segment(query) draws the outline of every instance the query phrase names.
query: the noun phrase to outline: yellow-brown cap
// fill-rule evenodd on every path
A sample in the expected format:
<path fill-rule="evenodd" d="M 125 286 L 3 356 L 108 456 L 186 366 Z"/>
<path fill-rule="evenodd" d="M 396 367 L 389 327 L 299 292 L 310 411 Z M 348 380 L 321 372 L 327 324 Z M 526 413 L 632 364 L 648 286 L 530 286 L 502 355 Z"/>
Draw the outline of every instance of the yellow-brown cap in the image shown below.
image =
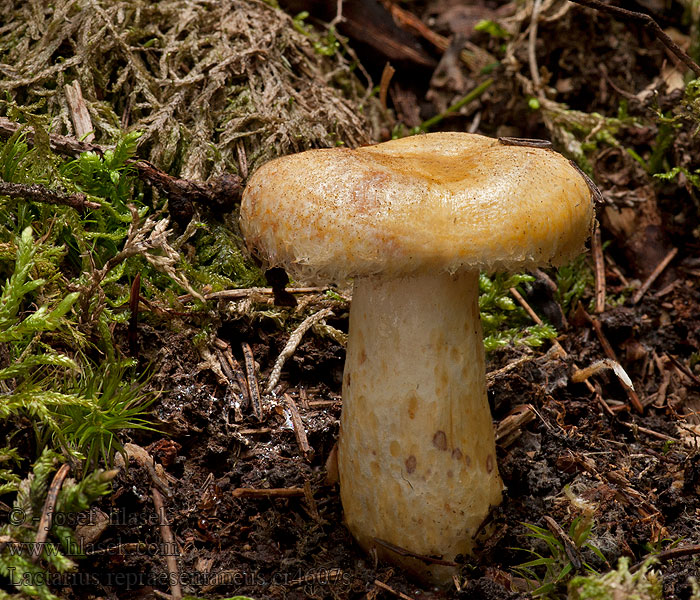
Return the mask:
<path fill-rule="evenodd" d="M 473 269 L 490 271 L 520 269 L 547 264 L 561 264 L 580 252 L 593 224 L 593 203 L 588 185 L 582 174 L 564 157 L 549 149 L 501 144 L 498 140 L 474 134 L 452 132 L 414 136 L 353 150 L 340 148 L 312 150 L 276 159 L 262 166 L 249 181 L 242 197 L 240 225 L 250 249 L 268 266 L 283 266 L 299 281 L 338 281 L 353 277 L 374 275 L 401 276 L 423 271 Z"/>

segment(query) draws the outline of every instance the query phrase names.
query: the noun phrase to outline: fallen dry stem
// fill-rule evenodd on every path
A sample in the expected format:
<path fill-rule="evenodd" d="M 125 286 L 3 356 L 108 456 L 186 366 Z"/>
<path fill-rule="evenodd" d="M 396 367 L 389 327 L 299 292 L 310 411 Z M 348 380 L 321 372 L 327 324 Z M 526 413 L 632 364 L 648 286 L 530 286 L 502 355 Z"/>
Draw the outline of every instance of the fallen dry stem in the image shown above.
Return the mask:
<path fill-rule="evenodd" d="M 655 268 L 653 272 L 648 277 L 634 295 L 630 302 L 634 305 L 638 303 L 654 282 L 674 258 L 678 252 L 678 248 L 673 248 Z"/>
<path fill-rule="evenodd" d="M 604 258 L 602 247 L 602 242 L 601 237 L 600 228 L 596 223 L 591 242 L 591 250 L 594 260 L 595 292 L 595 313 L 603 313 L 605 309 L 606 289 L 606 284 Z"/>
<path fill-rule="evenodd" d="M 88 201 L 86 195 L 82 193 L 64 194 L 39 184 L 19 184 L 0 181 L 0 196 L 6 196 L 12 198 L 22 198 L 29 201 L 59 205 L 69 206 L 79 211 L 92 210 L 100 209 L 101 205 L 99 203 Z"/>
<path fill-rule="evenodd" d="M 251 404 L 254 414 L 258 421 L 262 421 L 264 417 L 264 412 L 261 399 L 256 373 L 254 356 L 251 347 L 247 342 L 242 342 L 241 347 L 243 352 L 246 374 L 246 378 L 249 396 Z"/>
<path fill-rule="evenodd" d="M 258 488 L 238 488 L 232 491 L 232 498 L 284 498 L 305 496 L 305 492 L 304 488 L 298 487 L 291 487 L 289 488 L 270 488 L 266 489 Z"/>
<path fill-rule="evenodd" d="M 640 23 L 646 27 L 652 34 L 690 69 L 698 76 L 700 76 L 700 66 L 665 33 L 652 17 L 646 14 L 632 11 L 622 8 L 604 3 L 599 0 L 569 0 L 572 2 L 610 14 L 620 18 L 626 21 L 635 21 Z"/>
<path fill-rule="evenodd" d="M 35 547 L 42 548 L 47 539 L 52 526 L 53 515 L 59 492 L 70 470 L 70 464 L 63 464 L 56 473 L 49 488 L 37 529 L 37 533 L 35 539 Z M 35 563 L 40 559 L 42 552 L 33 553 L 31 560 Z"/>
<path fill-rule="evenodd" d="M 167 568 L 168 567 L 171 596 L 173 600 L 180 600 L 183 596 L 176 555 L 174 551 L 178 546 L 168 521 L 164 505 L 163 496 L 156 487 L 152 487 L 151 490 L 153 502 L 158 516 L 158 521 L 160 534 L 166 549 L 165 555 Z"/>
<path fill-rule="evenodd" d="M 333 316 L 333 310 L 330 308 L 325 308 L 310 316 L 303 320 L 301 324 L 292 332 L 287 343 L 281 352 L 276 361 L 269 378 L 265 391 L 266 394 L 270 394 L 279 381 L 282 369 L 286 360 L 293 355 L 303 336 L 313 325 L 328 317 Z"/>

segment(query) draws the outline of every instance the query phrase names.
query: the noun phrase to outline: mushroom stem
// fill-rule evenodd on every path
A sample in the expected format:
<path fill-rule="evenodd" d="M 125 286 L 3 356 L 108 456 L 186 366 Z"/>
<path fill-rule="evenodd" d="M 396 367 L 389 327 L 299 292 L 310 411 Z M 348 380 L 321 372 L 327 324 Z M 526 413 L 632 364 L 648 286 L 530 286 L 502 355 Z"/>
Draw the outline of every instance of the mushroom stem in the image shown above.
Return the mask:
<path fill-rule="evenodd" d="M 501 502 L 502 486 L 497 467 L 492 422 L 486 395 L 484 351 L 478 305 L 478 271 L 466 271 L 454 275 L 443 273 L 387 279 L 371 277 L 356 279 L 351 307 L 349 338 L 343 383 L 343 408 L 338 459 L 342 501 L 347 525 L 362 547 L 430 582 L 449 583 L 456 567 L 431 563 L 390 550 L 388 545 L 398 546 L 411 554 L 454 561 L 458 554 L 469 555 L 475 543 L 473 538 L 491 508 Z"/>

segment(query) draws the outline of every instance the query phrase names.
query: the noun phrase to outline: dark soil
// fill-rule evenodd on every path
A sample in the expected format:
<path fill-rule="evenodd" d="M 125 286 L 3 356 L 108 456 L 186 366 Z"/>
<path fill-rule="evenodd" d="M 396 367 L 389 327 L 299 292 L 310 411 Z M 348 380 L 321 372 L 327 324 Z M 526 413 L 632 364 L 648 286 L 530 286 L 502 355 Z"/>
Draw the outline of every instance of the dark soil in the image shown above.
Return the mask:
<path fill-rule="evenodd" d="M 237 384 L 215 373 L 193 342 L 196 327 L 142 313 L 139 338 L 141 360 L 156 369 L 150 387 L 162 391 L 153 411 L 163 434 L 141 433 L 132 442 L 148 449 L 171 493 L 165 500 L 168 519 L 177 542 L 179 577 L 187 594 L 211 597 L 246 595 L 256 598 L 467 598 L 493 600 L 528 598 L 528 581 L 514 567 L 533 558 L 521 547 L 547 554 L 547 548 L 531 537 L 525 523 L 548 529 L 548 516 L 566 532 L 577 517 L 592 518 L 589 542 L 605 557 L 582 548 L 580 558 L 601 573 L 615 567 L 620 556 L 634 564 L 659 551 L 665 598 L 690 599 L 690 577 L 700 576 L 698 554 L 667 559 L 666 550 L 700 543 L 700 454 L 698 450 L 700 387 L 696 362 L 700 345 L 700 226 L 697 192 L 683 176 L 666 181 L 655 180 L 626 150 L 652 161 L 660 143 L 666 144 L 659 161 L 663 171 L 679 165 L 691 171 L 700 167 L 700 149 L 692 109 L 681 102 L 682 90 L 667 84 L 676 62 L 647 30 L 589 10 L 545 1 L 535 48 L 539 71 L 548 95 L 582 113 L 624 118 L 614 126 L 598 121 L 564 125 L 564 115 L 530 109 L 528 37 L 514 32 L 504 58 L 503 41 L 472 30 L 462 37 L 502 61 L 491 74 L 495 82 L 481 98 L 442 120 L 440 128 L 553 140 L 562 151 L 565 131 L 574 131 L 587 146 L 588 163 L 606 202 L 598 208 L 606 259 L 607 306 L 593 317 L 633 383 L 644 410 L 642 415 L 631 409 L 630 397 L 611 370 L 589 378 L 593 390 L 570 379 L 575 370 L 607 357 L 601 339 L 582 309 L 593 299 L 592 288 L 571 312 L 558 340 L 568 355 L 510 347 L 489 356 L 490 396 L 496 428 L 515 410 L 530 410 L 533 417 L 499 446 L 499 467 L 507 489 L 503 503 L 491 516 L 492 536 L 465 566 L 453 589 L 440 591 L 415 585 L 400 572 L 363 554 L 344 527 L 338 489 L 325 468 L 338 434 L 343 348 L 329 338 L 309 332 L 282 372 L 283 391 L 296 402 L 311 451 L 304 453 L 296 437 L 289 407 L 280 397 L 262 396 L 264 417 L 258 421 Z M 152 474 L 133 459 L 114 481 L 114 492 L 99 507 L 112 521 L 81 565 L 81 572 L 95 574 L 89 585 L 72 588 L 77 597 L 141 598 L 169 592 L 169 576 L 151 494 Z M 474 87 L 484 76 L 444 56 L 409 28 L 420 50 L 454 78 L 411 77 L 410 67 L 399 68 L 389 90 L 389 105 L 406 124 L 416 118 L 405 107 L 419 107 L 419 119 L 435 115 Z M 261 388 L 288 336 L 271 321 L 220 304 L 218 337 L 237 359 L 243 379 L 246 373 L 242 342 L 252 347 Z M 437 0 L 408 6 L 443 35 L 456 35 L 446 23 L 455 22 L 462 3 Z M 522 33 L 530 22 L 521 4 L 485 1 L 470 7 L 485 18 L 503 18 Z M 688 42 L 691 31 L 677 3 L 641 2 L 632 9 L 657 9 L 653 16 Z M 679 253 L 636 305 L 626 285 L 644 280 L 674 247 Z M 249 498 L 235 494 L 238 489 L 299 488 L 295 496 Z M 385 60 L 371 46 L 361 58 L 377 79 Z M 347 331 L 347 305 L 338 300 L 334 328 Z M 658 111 L 678 118 L 669 134 L 659 130 Z M 596 127 L 615 136 L 615 145 L 596 137 Z M 525 356 L 514 369 L 499 371 Z M 217 362 L 213 346 L 207 355 Z"/>

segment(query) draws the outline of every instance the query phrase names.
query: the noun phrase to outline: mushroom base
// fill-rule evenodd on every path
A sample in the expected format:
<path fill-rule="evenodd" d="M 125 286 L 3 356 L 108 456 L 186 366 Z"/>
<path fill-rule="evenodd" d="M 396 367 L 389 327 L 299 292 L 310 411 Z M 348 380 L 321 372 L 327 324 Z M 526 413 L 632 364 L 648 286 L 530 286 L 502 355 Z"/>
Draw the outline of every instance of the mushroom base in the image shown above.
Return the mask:
<path fill-rule="evenodd" d="M 343 407 L 338 458 L 341 497 L 347 526 L 364 549 L 376 551 L 379 558 L 398 565 L 424 581 L 442 584 L 450 582 L 457 566 L 421 561 L 416 555 L 453 562 L 457 556 L 471 554 L 476 533 L 491 508 L 501 502 L 502 484 L 498 471 L 492 422 L 486 395 L 484 351 L 478 305 L 478 272 L 424 275 L 391 279 L 364 278 L 356 280 L 351 307 L 349 339 L 343 383 Z"/>

